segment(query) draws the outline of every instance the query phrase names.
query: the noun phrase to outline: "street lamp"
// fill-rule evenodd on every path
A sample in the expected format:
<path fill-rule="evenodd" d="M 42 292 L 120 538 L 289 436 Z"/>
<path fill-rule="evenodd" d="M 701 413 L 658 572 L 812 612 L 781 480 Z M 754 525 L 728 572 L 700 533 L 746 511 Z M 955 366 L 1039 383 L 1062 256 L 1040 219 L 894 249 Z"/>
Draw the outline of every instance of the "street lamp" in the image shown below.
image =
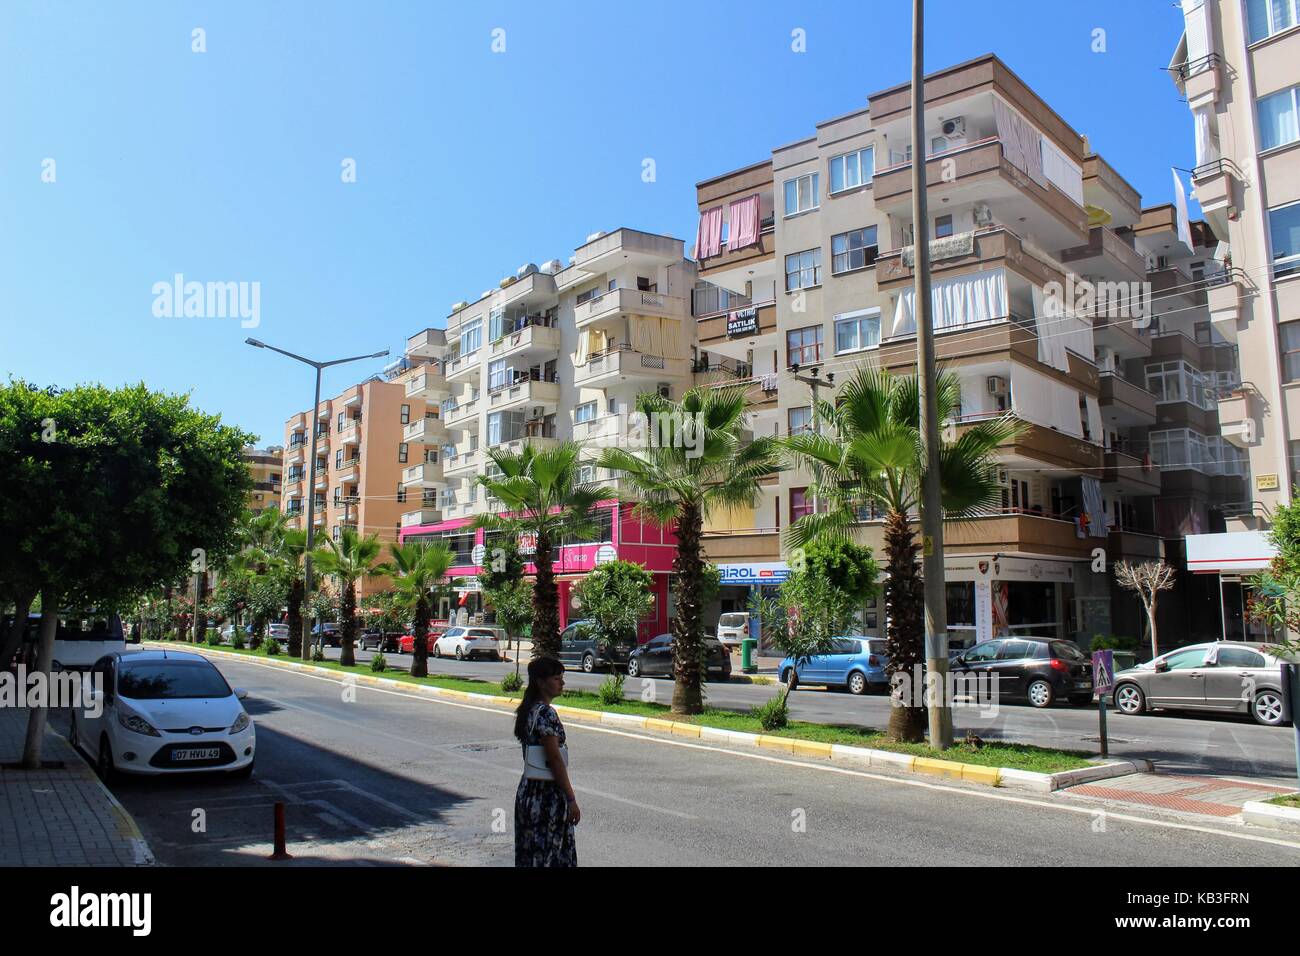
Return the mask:
<path fill-rule="evenodd" d="M 312 561 L 311 557 L 314 544 L 315 483 L 316 477 L 318 419 L 322 370 L 329 367 L 361 360 L 385 357 L 390 354 L 387 349 L 370 354 L 322 362 L 318 362 L 268 344 L 250 337 L 246 339 L 246 344 L 261 349 L 269 349 L 315 368 L 315 392 L 312 406 L 310 460 L 308 491 L 307 535 L 304 558 L 305 597 L 309 600 L 314 588 Z M 309 653 L 312 615 L 309 610 L 303 619 L 303 628 L 301 653 L 304 660 L 311 658 Z"/>

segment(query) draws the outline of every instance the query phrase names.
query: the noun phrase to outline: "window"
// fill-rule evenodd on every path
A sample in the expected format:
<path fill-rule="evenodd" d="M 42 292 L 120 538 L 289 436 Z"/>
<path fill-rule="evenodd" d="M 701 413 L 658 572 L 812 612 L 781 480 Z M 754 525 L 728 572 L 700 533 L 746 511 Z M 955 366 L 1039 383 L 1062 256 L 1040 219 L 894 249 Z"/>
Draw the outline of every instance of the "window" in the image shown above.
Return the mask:
<path fill-rule="evenodd" d="M 1155 396 L 1157 403 L 1186 401 L 1206 410 L 1213 410 L 1215 405 L 1207 375 L 1182 360 L 1148 365 L 1146 369 L 1146 388 Z"/>
<path fill-rule="evenodd" d="M 1249 42 L 1253 43 L 1288 29 L 1296 24 L 1298 19 L 1297 0 L 1247 0 L 1247 15 Z"/>
<path fill-rule="evenodd" d="M 799 519 L 813 512 L 811 499 L 807 494 L 807 488 L 799 488 L 790 490 L 790 519 L 792 524 Z"/>
<path fill-rule="evenodd" d="M 1240 647 L 1219 647 L 1217 655 L 1217 665 L 1221 667 L 1231 667 L 1262 668 L 1267 666 L 1264 657 L 1251 649 Z"/>
<path fill-rule="evenodd" d="M 877 226 L 871 226 L 832 236 L 832 274 L 839 274 L 863 268 L 876 260 L 878 252 Z"/>
<path fill-rule="evenodd" d="M 1258 102 L 1258 110 L 1261 139 L 1261 148 L 1265 150 L 1297 141 L 1300 137 L 1300 127 L 1297 122 L 1297 118 L 1300 113 L 1300 87 L 1294 87 L 1260 98 Z"/>
<path fill-rule="evenodd" d="M 523 437 L 525 428 L 523 411 L 505 411 L 490 413 L 488 417 L 487 444 L 492 446 L 515 440 Z"/>
<path fill-rule="evenodd" d="M 577 294 L 575 304 L 580 305 L 588 301 L 601 295 L 603 291 L 597 286 Z"/>
<path fill-rule="evenodd" d="M 791 291 L 797 289 L 814 287 L 821 284 L 821 247 L 786 256 L 786 290 Z"/>
<path fill-rule="evenodd" d="M 598 403 L 595 401 L 590 401 L 577 406 L 574 412 L 574 420 L 575 424 L 580 424 L 596 419 Z"/>
<path fill-rule="evenodd" d="M 399 483 L 397 491 L 397 497 L 396 499 L 398 503 L 405 503 L 407 499 L 405 487 Z"/>
<path fill-rule="evenodd" d="M 488 322 L 488 338 L 490 342 L 495 342 L 506 334 L 507 328 L 506 318 L 503 309 L 498 308 L 490 311 Z"/>
<path fill-rule="evenodd" d="M 817 208 L 819 204 L 819 173 L 810 173 L 784 182 L 784 200 L 785 216 L 791 216 Z"/>
<path fill-rule="evenodd" d="M 794 435 L 812 432 L 812 411 L 811 406 L 788 408 L 788 435 Z"/>
<path fill-rule="evenodd" d="M 499 390 L 510 384 L 510 371 L 506 365 L 506 360 L 502 359 L 488 363 L 488 388 L 490 392 Z"/>
<path fill-rule="evenodd" d="M 335 468 L 338 469 L 342 467 L 343 463 L 343 450 L 339 449 L 336 453 L 335 464 Z"/>
<path fill-rule="evenodd" d="M 482 318 L 474 320 L 463 328 L 460 337 L 459 355 L 463 358 L 479 350 L 482 344 Z"/>
<path fill-rule="evenodd" d="M 1168 670 L 1179 670 L 1199 668 L 1204 665 L 1208 652 L 1206 648 L 1190 648 L 1169 655 L 1163 659 L 1168 666 Z"/>
<path fill-rule="evenodd" d="M 953 225 L 953 217 L 950 215 L 936 217 L 935 221 L 933 238 L 938 239 L 952 236 L 954 232 Z"/>
<path fill-rule="evenodd" d="M 398 457 L 399 463 L 408 463 L 409 447 L 407 443 L 399 443 L 398 448 Z"/>
<path fill-rule="evenodd" d="M 863 185 L 870 182 L 874 171 L 874 148 L 868 148 L 834 157 L 830 161 L 830 190 L 832 194 Z"/>
<path fill-rule="evenodd" d="M 400 412 L 400 420 L 401 424 L 405 425 L 410 423 L 410 405 L 406 404 L 402 404 Z"/>
<path fill-rule="evenodd" d="M 834 316 L 836 354 L 868 348 L 878 345 L 880 340 L 880 309 L 871 308 Z"/>
<path fill-rule="evenodd" d="M 797 364 L 804 365 L 821 361 L 822 327 L 819 325 L 787 331 L 787 365 Z"/>
<path fill-rule="evenodd" d="M 1274 277 L 1278 278 L 1300 272 L 1300 202 L 1269 210 L 1271 241 L 1273 251 Z"/>
<path fill-rule="evenodd" d="M 1291 473 L 1291 478 L 1292 486 L 1300 482 L 1300 440 L 1291 440 L 1288 444 L 1289 457 Z"/>
<path fill-rule="evenodd" d="M 1300 322 L 1290 322 L 1279 325 L 1279 335 L 1282 353 L 1283 375 L 1284 382 L 1292 382 L 1300 380 Z"/>
<path fill-rule="evenodd" d="M 436 464 L 439 459 L 439 452 L 437 448 L 426 446 L 424 454 L 424 462 L 432 464 Z"/>

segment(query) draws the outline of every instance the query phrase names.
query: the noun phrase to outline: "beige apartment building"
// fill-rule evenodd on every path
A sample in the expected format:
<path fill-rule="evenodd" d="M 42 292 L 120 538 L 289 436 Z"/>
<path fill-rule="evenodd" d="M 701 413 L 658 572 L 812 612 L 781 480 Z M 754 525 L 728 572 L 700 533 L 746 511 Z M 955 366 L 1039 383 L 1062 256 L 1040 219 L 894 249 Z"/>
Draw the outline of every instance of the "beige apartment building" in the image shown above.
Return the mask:
<path fill-rule="evenodd" d="M 1300 11 L 1295 0 L 1181 0 L 1185 31 L 1170 64 L 1170 73 L 1192 112 L 1196 160 L 1190 180 L 1204 216 L 1217 240 L 1204 274 L 1213 331 L 1235 345 L 1241 365 L 1237 387 L 1219 397 L 1218 411 L 1222 440 L 1245 456 L 1247 485 L 1222 534 L 1194 535 L 1187 542 L 1189 566 L 1215 579 L 1224 595 L 1221 628 L 1229 638 L 1253 634 L 1250 625 L 1242 622 L 1243 576 L 1265 567 L 1273 551 L 1265 536 L 1273 509 L 1290 501 L 1300 474 L 1300 57 Z"/>
<path fill-rule="evenodd" d="M 308 494 L 314 494 L 316 531 L 337 540 L 346 526 L 393 543 L 403 525 L 437 520 L 437 491 L 442 481 L 441 449 L 446 440 L 439 403 L 448 390 L 441 370 L 446 341 L 442 330 L 428 329 L 408 338 L 404 354 L 379 373 L 320 403 L 317 409 L 300 412 L 286 422 L 283 456 L 282 509 L 294 527 L 305 528 Z M 309 488 L 312 429 L 317 434 L 316 486 Z M 383 582 L 365 581 L 358 585 L 360 595 L 382 588 Z"/>
<path fill-rule="evenodd" d="M 1001 508 L 944 530 L 951 638 L 958 643 L 1017 632 L 1089 639 L 1095 633 L 1137 633 L 1134 601 L 1114 592 L 1109 562 L 1163 556 L 1164 539 L 1215 526 L 1214 499 L 1230 495 L 1223 474 L 1207 475 L 1202 457 L 1180 459 L 1168 446 L 1186 447 L 1218 430 L 1205 396 L 1210 368 L 1234 372 L 1232 349 L 1211 336 L 1203 290 L 1195 303 L 1189 260 L 1207 255 L 1203 225 L 1187 248 L 1171 249 L 1170 230 L 1189 234 L 1192 226 L 1166 206 L 1144 210 L 1137 192 L 996 56 L 987 55 L 926 77 L 926 153 L 937 355 L 961 383 L 961 415 L 953 427 L 1011 411 L 1027 426 L 1000 454 Z M 910 84 L 872 93 L 867 108 L 820 123 L 812 137 L 774 149 L 770 159 L 697 184 L 699 280 L 694 297 L 702 366 L 748 373 L 755 404 L 755 431 L 784 435 L 813 427 L 810 386 L 794 378 L 817 374 L 823 399 L 863 362 L 907 373 L 917 362 L 913 309 Z M 788 470 L 769 486 L 757 511 L 715 522 L 708 537 L 709 556 L 722 567 L 724 587 L 718 610 L 741 609 L 750 587 L 780 580 L 785 572 L 779 531 L 813 508 L 809 474 Z M 1129 293 L 1096 308 L 1083 306 L 1068 290 L 1102 285 Z M 1184 618 L 1204 617 L 1211 596 L 1191 592 L 1169 605 Z M 880 551 L 881 516 L 864 515 L 861 537 Z M 883 613 L 867 608 L 865 631 L 883 633 Z"/>
<path fill-rule="evenodd" d="M 250 511 L 257 514 L 269 507 L 279 507 L 283 462 L 283 448 L 276 446 L 270 446 L 265 449 L 246 447 L 243 451 L 243 456 L 253 480 L 253 487 L 249 494 L 247 505 Z"/>

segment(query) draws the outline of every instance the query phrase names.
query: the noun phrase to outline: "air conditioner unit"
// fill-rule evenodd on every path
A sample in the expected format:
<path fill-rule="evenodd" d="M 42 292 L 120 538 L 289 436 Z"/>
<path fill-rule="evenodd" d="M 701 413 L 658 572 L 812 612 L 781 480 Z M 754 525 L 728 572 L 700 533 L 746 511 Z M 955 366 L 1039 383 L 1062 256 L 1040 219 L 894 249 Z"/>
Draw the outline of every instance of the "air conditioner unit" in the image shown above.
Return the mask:
<path fill-rule="evenodd" d="M 976 202 L 972 208 L 973 222 L 978 226 L 992 225 L 994 221 L 993 215 L 990 206 L 984 202 Z"/>
<path fill-rule="evenodd" d="M 1005 379 L 999 376 L 988 376 L 986 379 L 986 389 L 989 395 L 996 396 L 1005 396 L 1007 393 L 1007 383 Z"/>
<path fill-rule="evenodd" d="M 946 137 L 964 137 L 966 132 L 966 122 L 965 117 L 959 116 L 943 121 L 941 129 L 942 134 Z"/>
<path fill-rule="evenodd" d="M 671 386 L 667 383 L 657 383 L 657 391 L 660 397 L 667 399 L 671 399 Z"/>

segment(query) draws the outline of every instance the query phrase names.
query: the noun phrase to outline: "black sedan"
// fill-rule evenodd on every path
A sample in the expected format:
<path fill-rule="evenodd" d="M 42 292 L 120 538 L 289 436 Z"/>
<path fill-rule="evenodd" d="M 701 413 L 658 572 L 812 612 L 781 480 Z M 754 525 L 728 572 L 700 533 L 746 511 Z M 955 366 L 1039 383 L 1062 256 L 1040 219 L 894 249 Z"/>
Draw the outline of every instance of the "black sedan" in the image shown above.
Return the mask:
<path fill-rule="evenodd" d="M 672 634 L 665 633 L 657 636 L 632 651 L 627 660 L 627 675 L 633 677 L 656 676 L 672 676 L 674 672 L 674 643 Z M 706 666 L 705 679 L 728 681 L 731 674 L 731 660 L 729 651 L 716 638 L 706 637 L 704 641 L 706 656 L 705 660 Z"/>
<path fill-rule="evenodd" d="M 1005 637 L 981 642 L 951 658 L 950 667 L 952 673 L 994 678 L 998 699 L 1016 698 L 1025 699 L 1034 707 L 1045 708 L 1060 700 L 1067 700 L 1074 705 L 1089 704 L 1093 696 L 1091 661 L 1076 644 L 1066 640 L 1038 637 Z"/>

